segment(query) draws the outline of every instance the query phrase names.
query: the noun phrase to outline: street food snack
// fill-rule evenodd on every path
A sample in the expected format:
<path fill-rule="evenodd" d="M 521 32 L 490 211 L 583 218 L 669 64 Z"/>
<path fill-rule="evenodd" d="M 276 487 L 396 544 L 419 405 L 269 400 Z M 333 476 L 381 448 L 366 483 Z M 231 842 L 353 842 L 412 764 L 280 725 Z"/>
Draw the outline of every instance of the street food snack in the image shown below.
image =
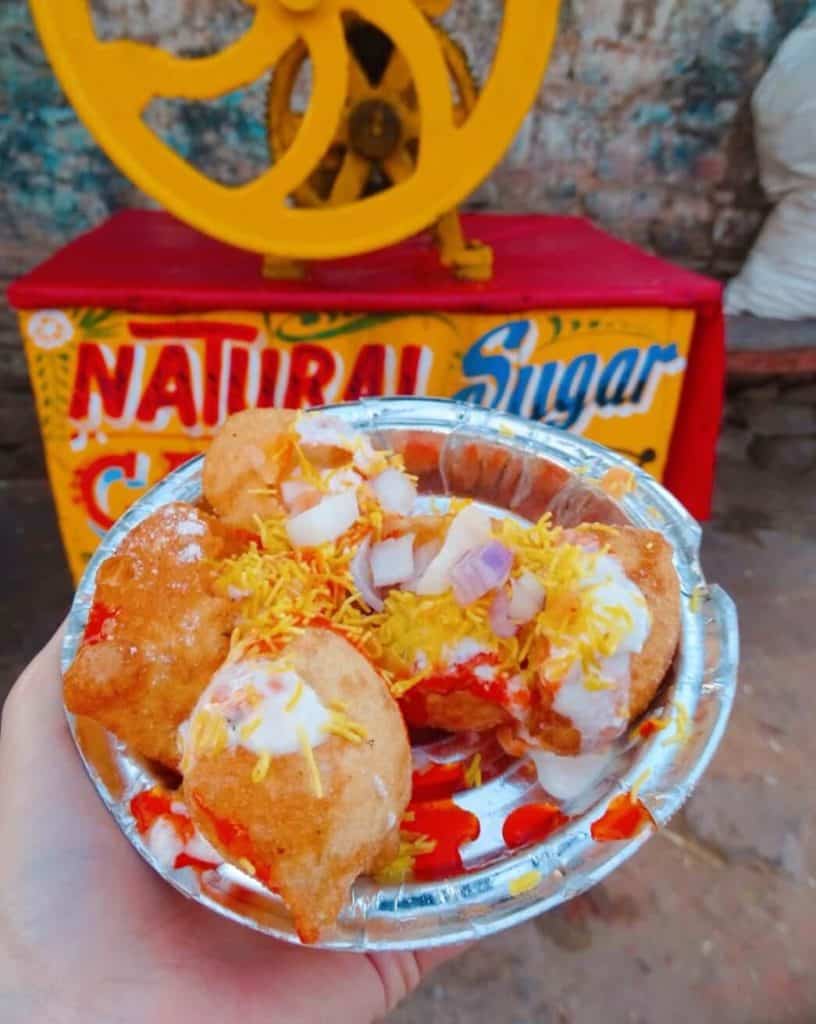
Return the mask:
<path fill-rule="evenodd" d="M 196 826 L 224 858 L 280 893 L 292 913 L 300 937 L 314 942 L 321 927 L 335 920 L 347 899 L 351 885 L 359 875 L 372 872 L 391 861 L 399 850 L 399 825 L 411 794 L 411 755 L 404 723 L 384 683 L 365 658 L 342 638 L 327 630 L 309 629 L 274 657 L 250 649 L 221 667 L 200 699 L 184 733 L 184 797 Z"/>
<path fill-rule="evenodd" d="M 191 505 L 179 502 L 164 506 L 133 529 L 116 552 L 101 565 L 96 578 L 96 589 L 82 644 L 64 679 L 64 700 L 69 712 L 94 718 L 137 753 L 175 770 L 180 762 L 176 735 L 212 674 L 227 654 L 235 609 L 227 597 L 215 592 L 218 560 L 240 549 L 247 542 L 216 519 Z"/>
<path fill-rule="evenodd" d="M 653 700 L 673 659 L 680 632 L 680 592 L 669 543 L 655 531 L 591 524 L 565 531 L 545 519 L 531 528 L 510 521 L 496 522 L 475 505 L 466 504 L 451 521 L 437 555 L 419 578 L 388 594 L 373 626 L 384 666 L 394 679 L 393 688 L 410 723 L 454 731 L 485 730 L 500 726 L 505 741 L 570 754 L 591 751 L 616 739 Z"/>
<path fill-rule="evenodd" d="M 512 472 L 501 453 L 488 452 L 489 466 L 456 467 L 454 447 L 447 454 L 446 479 L 468 478 L 487 497 L 491 474 L 509 491 L 550 508 L 533 523 L 467 498 L 421 496 L 402 453 L 374 449 L 370 439 L 326 412 L 251 410 L 229 419 L 205 456 L 201 505 L 168 504 L 137 526 L 98 571 L 94 602 L 79 653 L 65 676 L 65 706 L 104 725 L 133 752 L 176 771 L 181 781 L 176 790 L 146 791 L 132 799 L 133 817 L 157 865 L 200 871 L 202 884 L 228 866 L 284 899 L 303 942 L 314 942 L 338 917 L 360 875 L 390 880 L 440 877 L 465 865 L 465 848 L 479 837 L 479 819 L 454 800 L 459 787 L 477 787 L 530 753 L 545 791 L 555 796 L 602 763 L 602 756 L 654 700 L 675 655 L 680 629 L 680 591 L 671 546 L 660 534 L 630 526 L 606 489 L 575 483 L 547 463 L 538 482 L 531 464 Z M 465 764 L 413 762 L 405 724 L 460 734 L 478 747 Z M 506 831 L 511 848 L 567 822 L 559 807 L 541 804 L 533 816 L 517 807 Z M 582 522 L 579 510 L 597 512 L 598 521 Z M 478 460 L 478 447 L 461 449 Z"/>

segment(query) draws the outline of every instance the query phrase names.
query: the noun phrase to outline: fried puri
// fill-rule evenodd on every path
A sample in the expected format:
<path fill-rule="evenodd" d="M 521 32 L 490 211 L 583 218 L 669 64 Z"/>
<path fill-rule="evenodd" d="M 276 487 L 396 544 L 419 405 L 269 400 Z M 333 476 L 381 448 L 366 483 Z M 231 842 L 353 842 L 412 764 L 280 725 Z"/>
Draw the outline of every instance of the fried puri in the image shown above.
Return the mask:
<path fill-rule="evenodd" d="M 365 468 L 376 461 L 373 450 L 363 437 L 350 431 L 343 422 L 327 414 L 317 413 L 301 418 L 291 410 L 255 409 L 241 412 L 231 417 L 216 435 L 205 458 L 202 480 L 203 496 L 223 522 L 234 527 L 254 531 L 257 527 L 257 519 L 267 519 L 287 512 L 281 496 L 281 485 L 290 482 L 309 485 L 303 475 L 305 462 L 310 476 L 319 478 L 343 466 Z"/>
<path fill-rule="evenodd" d="M 185 730 L 184 793 L 196 825 L 224 857 L 281 895 L 293 916 L 301 940 L 315 942 L 321 928 L 335 921 L 357 876 L 379 869 L 395 856 L 399 842 L 399 822 L 411 796 L 411 757 L 404 722 L 385 684 L 366 659 L 336 633 L 310 628 L 270 663 L 227 664 L 212 681 Z"/>
<path fill-rule="evenodd" d="M 86 636 L 64 679 L 65 704 L 70 712 L 95 719 L 138 753 L 172 768 L 178 767 L 177 728 L 189 715 L 209 679 L 227 653 L 233 621 L 232 602 L 214 592 L 214 560 L 234 553 L 237 542 L 233 534 L 214 518 L 188 504 L 174 503 L 160 509 L 129 533 L 115 555 L 103 562 L 97 575 L 95 599 Z"/>
<path fill-rule="evenodd" d="M 619 561 L 626 575 L 639 589 L 645 599 L 651 618 L 651 626 L 642 650 L 632 654 L 629 665 L 630 677 L 626 720 L 632 721 L 645 711 L 654 699 L 672 663 L 679 641 L 681 625 L 680 586 L 673 564 L 671 547 L 660 533 L 626 526 L 611 528 L 589 524 L 578 527 L 572 534 L 572 539 L 591 538 L 597 545 L 606 547 L 611 555 Z M 529 729 L 539 744 L 562 755 L 578 754 L 583 748 L 582 735 L 570 719 L 552 709 L 557 688 L 543 682 L 534 692 Z"/>
<path fill-rule="evenodd" d="M 582 748 L 582 734 L 570 719 L 553 708 L 558 686 L 541 679 L 525 693 L 517 687 L 491 687 L 457 667 L 452 670 L 448 680 L 438 678 L 418 682 L 400 701 L 406 719 L 413 725 L 431 727 L 455 732 L 480 731 L 502 726 L 502 735 L 508 736 L 511 723 L 521 721 L 537 744 L 562 754 L 578 754 Z M 595 548 L 605 548 L 640 591 L 649 610 L 651 626 L 642 649 L 630 657 L 627 707 L 622 711 L 627 722 L 637 718 L 652 702 L 672 662 L 680 636 L 680 592 L 678 578 L 673 566 L 671 547 L 660 534 L 631 527 L 584 525 L 566 533 L 566 540 Z M 550 652 L 546 644 L 531 647 L 530 662 L 544 661 Z"/>
<path fill-rule="evenodd" d="M 202 480 L 204 498 L 223 522 L 242 529 L 255 530 L 255 517 L 268 518 L 283 512 L 276 490 L 284 474 L 291 468 L 282 455 L 280 442 L 294 427 L 296 416 L 294 411 L 275 409 L 251 409 L 231 416 L 212 441 L 205 457 Z"/>
<path fill-rule="evenodd" d="M 510 712 L 502 705 L 475 693 L 460 689 L 452 689 L 445 693 L 436 692 L 419 682 L 399 703 L 406 720 L 413 726 L 433 728 L 453 732 L 486 732 L 513 721 Z"/>

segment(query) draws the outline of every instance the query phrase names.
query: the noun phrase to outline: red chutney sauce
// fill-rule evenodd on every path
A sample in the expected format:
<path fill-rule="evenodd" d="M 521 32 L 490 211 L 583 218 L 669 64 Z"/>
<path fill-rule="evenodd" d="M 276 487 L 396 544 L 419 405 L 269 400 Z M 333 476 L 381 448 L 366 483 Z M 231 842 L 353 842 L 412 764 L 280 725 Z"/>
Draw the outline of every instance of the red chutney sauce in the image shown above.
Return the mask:
<path fill-rule="evenodd" d="M 426 702 L 429 695 L 444 695 L 456 692 L 466 692 L 479 699 L 505 707 L 508 703 L 507 678 L 504 674 L 492 679 L 481 679 L 474 671 L 481 666 L 496 664 L 496 656 L 488 653 L 478 655 L 466 663 L 455 665 L 421 679 L 400 700 L 400 706 L 408 723 L 415 726 L 423 726 L 429 723 Z"/>
<path fill-rule="evenodd" d="M 666 723 L 662 720 L 653 718 L 645 719 L 638 727 L 637 732 L 642 739 L 648 739 L 657 732 L 665 728 Z"/>
<path fill-rule="evenodd" d="M 250 837 L 246 828 L 216 815 L 206 804 L 200 794 L 194 791 L 193 798 L 198 806 L 207 816 L 211 822 L 219 842 L 229 852 L 232 857 L 239 858 L 245 857 L 251 860 L 253 851 Z"/>
<path fill-rule="evenodd" d="M 432 851 L 416 855 L 412 873 L 417 880 L 429 880 L 442 878 L 461 873 L 464 869 L 460 851 L 463 845 L 478 838 L 480 831 L 480 822 L 474 814 L 457 806 L 452 800 L 436 800 L 410 804 L 403 825 L 403 830 L 411 835 L 424 836 L 433 841 L 435 845 Z"/>
<path fill-rule="evenodd" d="M 131 801 L 130 808 L 140 834 L 145 835 L 149 832 L 156 820 L 162 817 L 169 819 L 182 841 L 187 842 L 194 835 L 194 828 L 190 817 L 172 812 L 173 796 L 157 786 L 136 795 Z"/>
<path fill-rule="evenodd" d="M 83 640 L 85 643 L 92 644 L 100 641 L 103 637 L 103 628 L 108 621 L 114 618 L 117 612 L 101 602 L 95 601 L 90 610 L 84 633 Z"/>
<path fill-rule="evenodd" d="M 503 837 L 507 846 L 512 849 L 543 841 L 568 822 L 568 818 L 557 805 L 548 803 L 534 803 L 521 806 L 510 813 L 503 825 Z"/>
<path fill-rule="evenodd" d="M 133 797 L 130 805 L 132 814 L 137 824 L 138 831 L 143 835 L 147 833 L 158 818 L 171 815 L 172 800 L 170 795 L 158 788 L 153 788 L 142 792 Z"/>
<path fill-rule="evenodd" d="M 414 771 L 412 778 L 412 800 L 417 801 L 431 801 L 445 799 L 456 793 L 468 788 L 465 776 L 467 762 L 458 761 L 450 763 L 433 763 L 420 771 Z"/>
<path fill-rule="evenodd" d="M 194 791 L 193 798 L 199 808 L 207 815 L 213 826 L 219 843 L 229 854 L 231 860 L 247 859 L 255 869 L 258 880 L 268 888 L 274 890 L 269 866 L 261 863 L 256 853 L 248 830 L 243 826 L 230 821 L 217 815 L 208 807 L 199 793 Z"/>
<path fill-rule="evenodd" d="M 603 816 L 592 824 L 591 829 L 592 838 L 599 842 L 604 842 L 630 839 L 639 833 L 643 828 L 654 824 L 654 820 L 646 807 L 640 800 L 632 798 L 630 793 L 618 795 L 612 800 Z"/>

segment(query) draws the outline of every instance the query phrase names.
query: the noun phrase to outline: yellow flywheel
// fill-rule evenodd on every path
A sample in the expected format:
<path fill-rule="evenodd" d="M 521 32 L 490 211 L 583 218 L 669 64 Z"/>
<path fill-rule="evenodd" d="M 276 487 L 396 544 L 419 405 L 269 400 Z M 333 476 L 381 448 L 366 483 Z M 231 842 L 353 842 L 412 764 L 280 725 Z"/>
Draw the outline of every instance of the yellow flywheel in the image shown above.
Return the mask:
<path fill-rule="evenodd" d="M 383 247 L 428 226 L 466 197 L 488 174 L 512 140 L 535 97 L 552 48 L 560 0 L 505 0 L 502 30 L 490 75 L 468 115 L 463 118 L 461 86 L 459 108 L 450 88 L 451 60 L 429 18 L 445 11 L 451 0 L 245 0 L 255 11 L 253 23 L 242 37 L 212 57 L 182 58 L 146 44 L 123 40 L 99 41 L 93 26 L 89 0 L 30 0 L 40 36 L 61 83 L 85 124 L 125 174 L 173 213 L 204 232 L 235 245 L 258 252 L 307 259 L 339 257 Z M 304 47 L 313 68 L 313 86 L 307 109 L 272 167 L 250 184 L 233 187 L 218 184 L 190 165 L 147 126 L 143 114 L 156 98 L 208 100 L 247 86 L 291 55 L 294 46 Z M 404 148 L 393 149 L 390 172 L 385 158 L 379 159 L 392 186 L 374 195 L 354 186 L 363 173 L 355 163 L 341 171 L 350 181 L 351 201 L 294 207 L 290 197 L 301 197 L 339 136 L 350 131 L 349 94 L 366 83 L 358 78 L 346 39 L 349 13 L 371 25 L 390 40 L 398 57 L 392 74 L 410 81 L 413 98 L 400 113 L 416 132 L 416 160 L 406 162 Z M 357 115 L 371 136 L 388 132 L 385 112 L 370 107 Z M 401 178 L 394 153 L 403 161 Z"/>

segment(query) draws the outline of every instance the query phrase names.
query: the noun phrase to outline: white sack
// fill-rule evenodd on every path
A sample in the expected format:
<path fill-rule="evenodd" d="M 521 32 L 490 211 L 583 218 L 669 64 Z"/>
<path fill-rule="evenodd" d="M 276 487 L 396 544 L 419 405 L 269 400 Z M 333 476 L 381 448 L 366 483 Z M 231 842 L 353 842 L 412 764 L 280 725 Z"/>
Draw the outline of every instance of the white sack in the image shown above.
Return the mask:
<path fill-rule="evenodd" d="M 815 14 L 808 17 L 785 41 L 755 91 L 753 107 L 761 181 L 769 197 L 778 204 L 767 220 L 743 269 L 726 289 L 725 307 L 728 314 L 748 313 L 769 318 L 788 319 L 816 318 L 816 18 Z"/>

